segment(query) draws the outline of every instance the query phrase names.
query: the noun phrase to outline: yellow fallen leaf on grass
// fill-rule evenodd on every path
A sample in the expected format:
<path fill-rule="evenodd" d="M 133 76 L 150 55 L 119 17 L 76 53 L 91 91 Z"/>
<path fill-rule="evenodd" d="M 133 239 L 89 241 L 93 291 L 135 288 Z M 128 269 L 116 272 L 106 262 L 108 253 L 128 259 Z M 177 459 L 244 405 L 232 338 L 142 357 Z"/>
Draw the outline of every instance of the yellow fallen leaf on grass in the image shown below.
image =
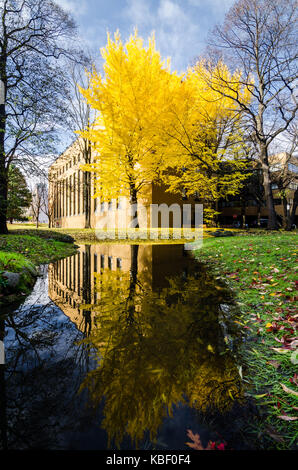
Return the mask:
<path fill-rule="evenodd" d="M 277 352 L 283 354 L 287 354 L 285 353 L 291 352 L 291 350 L 283 348 L 276 348 L 272 347 L 271 349 Z"/>

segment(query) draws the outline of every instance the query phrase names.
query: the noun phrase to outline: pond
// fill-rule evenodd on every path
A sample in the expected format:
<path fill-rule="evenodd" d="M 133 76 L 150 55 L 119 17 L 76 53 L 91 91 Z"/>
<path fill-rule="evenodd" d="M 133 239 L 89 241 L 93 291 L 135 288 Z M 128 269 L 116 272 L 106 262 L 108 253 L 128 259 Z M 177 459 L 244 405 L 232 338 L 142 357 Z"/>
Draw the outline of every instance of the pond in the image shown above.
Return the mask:
<path fill-rule="evenodd" d="M 41 273 L 31 294 L 21 306 L 0 316 L 0 334 L 4 336 L 6 364 L 0 366 L 1 420 L 1 447 L 11 449 L 136 449 L 186 450 L 187 430 L 199 433 L 203 441 L 231 438 L 229 434 L 235 427 L 234 407 L 243 400 L 243 389 L 237 361 L 237 346 L 241 338 L 238 329 L 237 316 L 230 293 L 219 279 L 214 279 L 183 245 L 161 245 L 97 244 L 80 246 L 77 254 L 41 268 Z M 242 443 L 236 439 L 232 445 L 241 449 Z"/>

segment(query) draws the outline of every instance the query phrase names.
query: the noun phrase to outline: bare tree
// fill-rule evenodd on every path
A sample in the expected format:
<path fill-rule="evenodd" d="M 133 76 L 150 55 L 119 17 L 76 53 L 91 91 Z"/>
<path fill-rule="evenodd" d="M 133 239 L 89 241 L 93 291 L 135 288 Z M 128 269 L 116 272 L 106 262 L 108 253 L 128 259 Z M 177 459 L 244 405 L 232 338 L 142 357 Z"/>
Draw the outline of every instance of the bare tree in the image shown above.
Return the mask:
<path fill-rule="evenodd" d="M 68 126 L 76 138 L 78 137 L 77 132 L 86 130 L 91 126 L 95 118 L 95 111 L 90 106 L 80 92 L 79 87 L 84 88 L 89 88 L 89 77 L 88 73 L 94 66 L 90 54 L 85 69 L 79 64 L 71 63 L 69 72 L 71 95 L 70 93 L 68 112 Z M 91 214 L 91 173 L 85 171 L 83 174 L 83 181 L 81 182 L 83 193 L 83 199 L 85 218 L 85 228 L 91 228 L 91 222 L 90 218 Z M 84 137 L 78 138 L 78 143 L 84 164 L 91 164 L 91 143 L 89 139 Z"/>
<path fill-rule="evenodd" d="M 210 66 L 213 70 L 211 87 L 223 95 L 236 101 L 246 119 L 245 126 L 245 132 L 256 145 L 258 149 L 257 157 L 261 165 L 264 190 L 269 217 L 268 224 L 269 229 L 277 229 L 277 219 L 274 206 L 273 198 L 269 156 L 269 147 L 280 134 L 286 131 L 295 118 L 297 110 L 297 97 L 295 93 L 295 85 L 297 77 L 297 0 L 239 0 L 229 11 L 223 25 L 216 27 L 211 37 L 209 52 Z M 239 81 L 232 83 L 227 82 L 220 66 L 222 58 L 234 70 L 241 70 Z M 240 85 L 249 89 L 251 97 L 250 102 L 242 98 L 235 90 L 235 86 Z"/>
<path fill-rule="evenodd" d="M 284 138 L 288 144 L 285 152 L 281 155 L 278 154 L 271 156 L 270 160 L 272 167 L 272 182 L 279 191 L 279 196 L 281 199 L 283 207 L 283 228 L 290 231 L 295 222 L 295 218 L 298 201 L 298 177 L 297 173 L 298 169 L 297 145 L 298 139 L 297 126 L 293 123 L 289 127 Z"/>
<path fill-rule="evenodd" d="M 50 0 L 0 0 L 0 83 L 2 91 L 0 105 L 0 233 L 6 233 L 7 192 L 8 170 L 12 162 L 25 164 L 29 163 L 31 172 L 39 170 L 34 163 L 36 155 L 55 153 L 55 141 L 57 125 L 65 120 L 65 114 L 68 110 L 64 99 L 67 92 L 67 82 L 64 77 L 65 60 L 76 60 L 79 56 L 75 49 L 74 40 L 76 28 L 72 19 L 60 7 Z"/>
<path fill-rule="evenodd" d="M 31 209 L 32 216 L 37 228 L 39 227 L 39 221 L 43 202 L 42 195 L 42 184 L 37 184 L 33 190 L 32 191 L 32 198 L 31 205 L 30 209 Z"/>
<path fill-rule="evenodd" d="M 40 211 L 48 218 L 48 226 L 50 229 L 53 225 L 54 212 L 55 204 L 56 201 L 53 194 L 49 191 L 48 185 L 48 181 L 46 180 L 39 184 L 39 192 L 41 203 Z"/>

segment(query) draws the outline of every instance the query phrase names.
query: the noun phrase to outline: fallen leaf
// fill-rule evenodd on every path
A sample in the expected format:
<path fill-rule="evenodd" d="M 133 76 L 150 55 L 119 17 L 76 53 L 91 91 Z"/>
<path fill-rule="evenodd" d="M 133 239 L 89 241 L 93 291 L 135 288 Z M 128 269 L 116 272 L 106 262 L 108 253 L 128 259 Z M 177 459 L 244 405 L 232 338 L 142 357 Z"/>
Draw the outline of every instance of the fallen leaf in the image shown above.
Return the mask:
<path fill-rule="evenodd" d="M 298 396 L 298 392 L 295 391 L 285 386 L 284 384 L 280 383 L 280 384 L 285 392 L 293 395 Z"/>
<path fill-rule="evenodd" d="M 277 369 L 280 367 L 280 363 L 277 362 L 279 361 L 272 360 L 267 362 L 267 363 L 271 365 Z"/>
<path fill-rule="evenodd" d="M 281 416 L 277 416 L 277 417 L 286 421 L 293 421 L 298 420 L 298 417 L 293 417 L 285 415 L 279 415 Z"/>

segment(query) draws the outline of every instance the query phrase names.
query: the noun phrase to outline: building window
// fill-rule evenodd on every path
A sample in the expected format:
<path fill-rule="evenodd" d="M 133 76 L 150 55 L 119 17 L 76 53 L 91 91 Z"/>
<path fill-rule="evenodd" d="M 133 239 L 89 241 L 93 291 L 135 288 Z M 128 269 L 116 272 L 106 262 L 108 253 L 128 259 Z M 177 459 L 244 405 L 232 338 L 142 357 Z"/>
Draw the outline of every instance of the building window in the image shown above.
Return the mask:
<path fill-rule="evenodd" d="M 274 205 L 281 205 L 281 203 L 282 203 L 280 198 L 276 199 L 274 199 Z"/>
<path fill-rule="evenodd" d="M 118 269 L 121 269 L 122 267 L 122 259 L 121 258 L 117 258 L 116 263 Z"/>
<path fill-rule="evenodd" d="M 112 256 L 109 256 L 108 259 L 108 267 L 111 271 L 112 267 Z"/>
<path fill-rule="evenodd" d="M 101 269 L 104 269 L 105 265 L 105 259 L 104 255 L 101 255 Z"/>
<path fill-rule="evenodd" d="M 72 176 L 70 176 L 69 179 L 69 214 L 71 217 L 72 213 L 72 198 L 73 194 L 72 187 Z"/>
<path fill-rule="evenodd" d="M 101 212 L 105 212 L 105 202 L 101 202 L 100 210 Z"/>
<path fill-rule="evenodd" d="M 76 209 L 77 211 L 76 204 L 76 195 L 77 197 L 76 190 L 76 176 L 77 175 L 73 174 L 73 215 L 76 215 Z"/>
<path fill-rule="evenodd" d="M 94 272 L 97 272 L 97 254 L 94 254 Z"/>
<path fill-rule="evenodd" d="M 81 188 L 80 175 L 81 171 L 79 169 L 78 174 L 78 184 L 77 189 L 78 205 L 78 214 L 80 214 L 81 208 L 81 203 L 80 205 L 81 199 Z"/>

